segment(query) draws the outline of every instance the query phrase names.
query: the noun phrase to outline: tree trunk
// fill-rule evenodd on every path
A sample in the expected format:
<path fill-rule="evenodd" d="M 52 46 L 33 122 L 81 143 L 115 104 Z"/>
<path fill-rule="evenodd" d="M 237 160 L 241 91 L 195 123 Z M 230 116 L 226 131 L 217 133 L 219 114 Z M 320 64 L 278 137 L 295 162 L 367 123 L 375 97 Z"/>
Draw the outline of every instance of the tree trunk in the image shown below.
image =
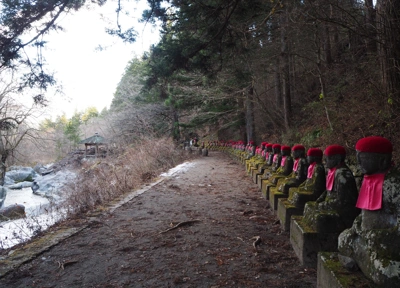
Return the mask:
<path fill-rule="evenodd" d="M 274 75 L 275 87 L 275 89 L 276 107 L 278 110 L 282 110 L 283 106 L 283 98 L 281 86 L 282 85 L 281 82 L 280 62 L 279 57 L 276 57 L 276 63 Z"/>
<path fill-rule="evenodd" d="M 376 33 L 376 12 L 373 6 L 373 0 L 365 0 L 365 7 L 366 17 L 365 21 L 367 33 L 366 44 L 367 48 L 367 52 L 370 54 L 375 54 L 377 50 Z"/>
<path fill-rule="evenodd" d="M 331 46 L 333 45 L 333 52 L 331 52 L 332 58 L 333 56 L 335 60 L 339 60 L 340 56 L 340 52 L 341 48 L 340 47 L 339 34 L 339 30 L 338 25 L 333 25 L 332 30 L 332 39 L 333 43 Z M 335 8 L 334 10 L 331 4 L 330 7 L 330 17 L 333 19 L 338 16 L 336 16 Z"/>
<path fill-rule="evenodd" d="M 400 63 L 400 26 L 398 20 L 400 16 L 400 0 L 377 0 L 377 21 L 379 44 L 380 42 L 379 52 L 381 61 L 382 73 L 382 81 L 389 103 L 393 101 L 398 101 L 400 94 L 400 69 L 399 71 Z"/>
<path fill-rule="evenodd" d="M 325 39 L 323 40 L 324 46 L 325 59 L 326 65 L 329 67 L 331 65 L 332 61 L 332 57 L 331 46 L 330 37 L 329 24 L 325 23 L 324 26 L 324 37 Z"/>
<path fill-rule="evenodd" d="M 4 186 L 6 170 L 6 161 L 8 156 L 8 152 L 6 151 L 2 151 L 1 157 L 0 170 L 0 186 Z"/>
<path fill-rule="evenodd" d="M 239 130 L 240 140 L 245 140 L 247 136 L 246 122 L 246 112 L 245 114 L 246 109 L 246 105 L 244 100 L 242 97 L 238 97 L 238 119 L 239 117 L 238 121 L 240 121 L 241 125 L 239 126 Z"/>
<path fill-rule="evenodd" d="M 254 131 L 255 131 L 254 115 L 253 98 L 253 88 L 252 86 L 247 94 L 246 101 L 246 123 L 247 143 L 251 140 L 256 142 L 255 135 Z"/>
<path fill-rule="evenodd" d="M 288 45 L 288 41 L 286 33 L 287 17 L 287 11 L 283 12 L 280 17 L 281 25 L 281 55 L 282 73 L 283 77 L 282 81 L 283 87 L 283 101 L 284 107 L 283 111 L 284 115 L 284 120 L 285 128 L 288 129 L 290 128 L 291 108 L 290 82 L 290 67 L 289 61 L 290 61 Z"/>

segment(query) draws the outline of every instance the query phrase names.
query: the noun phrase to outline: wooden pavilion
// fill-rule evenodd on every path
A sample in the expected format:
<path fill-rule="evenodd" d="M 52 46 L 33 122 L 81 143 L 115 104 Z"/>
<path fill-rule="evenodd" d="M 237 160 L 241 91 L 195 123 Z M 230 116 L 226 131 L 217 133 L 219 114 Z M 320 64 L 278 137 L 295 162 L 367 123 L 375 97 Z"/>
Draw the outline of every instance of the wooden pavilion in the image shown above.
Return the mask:
<path fill-rule="evenodd" d="M 106 139 L 98 134 L 99 133 L 94 133 L 96 134 L 92 136 L 79 142 L 79 144 L 84 144 L 85 146 L 85 157 L 96 157 L 94 158 L 101 157 L 106 157 L 108 153 L 108 143 Z M 101 146 L 105 147 L 105 153 L 100 153 L 99 147 L 101 147 Z M 88 149 L 90 152 L 91 148 L 94 148 L 94 155 L 88 153 Z"/>

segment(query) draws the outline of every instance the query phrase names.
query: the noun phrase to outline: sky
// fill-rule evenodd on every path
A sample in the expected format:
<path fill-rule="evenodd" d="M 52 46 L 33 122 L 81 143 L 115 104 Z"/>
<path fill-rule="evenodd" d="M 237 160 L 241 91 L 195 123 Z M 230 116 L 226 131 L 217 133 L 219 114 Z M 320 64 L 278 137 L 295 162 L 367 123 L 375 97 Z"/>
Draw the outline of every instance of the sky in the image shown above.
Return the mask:
<path fill-rule="evenodd" d="M 137 41 L 133 44 L 125 44 L 117 37 L 110 36 L 105 32 L 106 22 L 101 19 L 100 13 L 112 23 L 116 23 L 116 2 L 111 2 L 102 7 L 97 7 L 94 11 L 80 10 L 71 15 L 64 15 L 58 23 L 66 29 L 62 32 L 53 32 L 45 38 L 48 42 L 44 53 L 49 70 L 54 72 L 56 78 L 63 88 L 63 95 L 56 95 L 52 88 L 45 94 L 50 101 L 49 111 L 45 116 L 54 118 L 64 113 L 70 118 L 75 111 L 84 111 L 87 107 L 95 106 L 99 112 L 105 107 L 109 108 L 114 93 L 128 63 L 136 56 L 141 56 L 144 51 L 148 51 L 151 44 L 156 44 L 159 40 L 158 29 L 149 24 L 145 25 L 131 20 L 126 24 L 122 21 L 123 27 L 128 28 L 131 24 L 138 33 Z M 134 12 L 136 19 L 140 18 L 142 12 L 146 7 L 146 0 L 128 2 L 131 6 L 130 11 Z M 99 45 L 107 48 L 101 51 L 96 49 Z"/>

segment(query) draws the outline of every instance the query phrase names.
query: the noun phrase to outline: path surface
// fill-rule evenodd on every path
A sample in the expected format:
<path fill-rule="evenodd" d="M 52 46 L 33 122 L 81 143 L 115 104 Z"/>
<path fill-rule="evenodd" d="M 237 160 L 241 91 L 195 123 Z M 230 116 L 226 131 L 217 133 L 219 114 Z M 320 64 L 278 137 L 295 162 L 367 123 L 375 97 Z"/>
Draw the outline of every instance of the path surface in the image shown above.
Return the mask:
<path fill-rule="evenodd" d="M 214 287 L 316 287 L 316 270 L 302 268 L 290 245 L 288 233 L 281 232 L 280 225 L 270 209 L 267 201 L 262 199 L 257 187 L 246 174 L 244 167 L 225 154 L 211 151 L 209 156 L 193 160 L 194 165 L 185 172 L 178 173 L 162 181 L 118 208 L 103 213 L 95 218 L 83 221 L 83 229 L 5 275 L 0 281 L 0 287 Z M 261 237 L 261 244 L 254 248 L 253 244 L 257 236 Z"/>

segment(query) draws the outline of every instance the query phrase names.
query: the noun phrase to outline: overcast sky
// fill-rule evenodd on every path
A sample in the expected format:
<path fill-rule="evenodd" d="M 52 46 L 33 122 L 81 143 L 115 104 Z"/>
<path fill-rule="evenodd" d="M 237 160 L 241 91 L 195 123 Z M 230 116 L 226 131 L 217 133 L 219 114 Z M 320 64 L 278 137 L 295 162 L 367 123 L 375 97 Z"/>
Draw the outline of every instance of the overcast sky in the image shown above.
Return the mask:
<path fill-rule="evenodd" d="M 129 25 L 134 25 L 139 35 L 135 44 L 125 44 L 118 38 L 107 35 L 105 31 L 106 23 L 101 18 L 100 13 L 115 24 L 116 18 L 116 3 L 112 2 L 94 11 L 81 10 L 72 15 L 64 16 L 58 23 L 65 28 L 65 32 L 53 33 L 46 38 L 48 48 L 44 53 L 50 69 L 54 71 L 56 77 L 63 88 L 64 96 L 58 95 L 53 96 L 54 92 L 50 90 L 47 95 L 51 102 L 49 113 L 53 118 L 65 112 L 69 118 L 76 111 L 82 111 L 91 106 L 95 106 L 100 111 L 105 107 L 109 107 L 117 85 L 128 63 L 135 55 L 141 56 L 144 50 L 149 50 L 150 45 L 158 42 L 159 38 L 158 28 L 154 28 L 148 23 L 144 28 L 144 24 L 132 23 L 131 19 Z M 146 1 L 130 1 L 130 11 L 134 12 L 132 7 L 136 7 L 136 19 L 140 18 L 142 12 L 145 8 Z M 99 45 L 107 47 L 102 51 L 95 51 Z"/>

